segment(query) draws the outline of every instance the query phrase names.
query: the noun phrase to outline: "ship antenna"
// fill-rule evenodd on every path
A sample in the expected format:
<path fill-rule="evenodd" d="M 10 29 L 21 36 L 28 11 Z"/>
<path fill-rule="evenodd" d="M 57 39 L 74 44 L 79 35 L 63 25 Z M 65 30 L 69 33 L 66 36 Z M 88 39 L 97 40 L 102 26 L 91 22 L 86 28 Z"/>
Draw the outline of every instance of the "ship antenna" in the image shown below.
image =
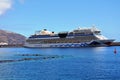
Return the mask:
<path fill-rule="evenodd" d="M 79 26 L 78 29 L 80 28 Z"/>
<path fill-rule="evenodd" d="M 95 24 L 92 25 L 92 30 L 95 31 L 96 29 Z"/>
<path fill-rule="evenodd" d="M 92 27 L 95 28 L 95 24 L 93 24 Z"/>

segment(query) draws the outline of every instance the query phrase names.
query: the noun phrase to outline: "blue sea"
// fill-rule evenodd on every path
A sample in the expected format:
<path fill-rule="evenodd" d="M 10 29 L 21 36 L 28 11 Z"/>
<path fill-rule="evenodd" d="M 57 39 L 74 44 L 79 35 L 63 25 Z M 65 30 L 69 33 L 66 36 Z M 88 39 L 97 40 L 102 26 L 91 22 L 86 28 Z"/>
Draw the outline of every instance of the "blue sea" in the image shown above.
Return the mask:
<path fill-rule="evenodd" d="M 98 47 L 80 48 L 0 48 L 0 80 L 120 80 L 120 48 L 119 46 L 116 46 L 112 47 Z M 116 53 L 115 55 L 114 50 L 116 47 Z"/>

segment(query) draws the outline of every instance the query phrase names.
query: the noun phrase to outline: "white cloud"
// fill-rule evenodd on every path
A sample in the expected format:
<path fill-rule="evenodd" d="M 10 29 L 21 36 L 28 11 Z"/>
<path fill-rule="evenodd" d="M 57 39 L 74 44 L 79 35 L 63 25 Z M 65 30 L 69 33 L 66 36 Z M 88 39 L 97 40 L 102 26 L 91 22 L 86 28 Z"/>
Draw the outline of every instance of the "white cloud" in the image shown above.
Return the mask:
<path fill-rule="evenodd" d="M 0 0 L 0 16 L 4 14 L 4 13 L 12 8 L 13 2 L 15 2 L 15 0 Z M 20 2 L 18 3 L 24 4 L 25 0 L 17 0 Z"/>
<path fill-rule="evenodd" d="M 14 0 L 0 0 L 0 15 L 4 14 L 6 11 L 12 8 L 12 1 Z"/>

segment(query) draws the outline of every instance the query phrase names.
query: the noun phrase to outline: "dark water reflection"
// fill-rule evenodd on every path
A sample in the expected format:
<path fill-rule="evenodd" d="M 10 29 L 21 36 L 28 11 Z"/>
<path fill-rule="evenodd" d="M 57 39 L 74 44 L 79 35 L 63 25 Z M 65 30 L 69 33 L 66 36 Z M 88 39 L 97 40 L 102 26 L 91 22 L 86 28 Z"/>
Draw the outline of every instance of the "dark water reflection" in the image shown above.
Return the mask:
<path fill-rule="evenodd" d="M 0 80 L 120 80 L 120 48 L 119 50 L 120 47 L 96 47 L 92 48 L 39 48 L 35 49 L 29 48 L 0 48 Z M 117 54 L 114 54 L 114 48 L 118 49 L 117 50 Z"/>

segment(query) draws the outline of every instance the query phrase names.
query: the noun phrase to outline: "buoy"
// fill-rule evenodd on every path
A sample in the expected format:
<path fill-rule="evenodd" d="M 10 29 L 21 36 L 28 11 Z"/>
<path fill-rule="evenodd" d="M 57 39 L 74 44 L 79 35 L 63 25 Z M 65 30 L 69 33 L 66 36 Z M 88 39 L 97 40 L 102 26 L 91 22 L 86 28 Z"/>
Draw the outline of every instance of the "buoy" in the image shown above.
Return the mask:
<path fill-rule="evenodd" d="M 117 52 L 115 47 L 114 52 L 115 55 Z"/>

